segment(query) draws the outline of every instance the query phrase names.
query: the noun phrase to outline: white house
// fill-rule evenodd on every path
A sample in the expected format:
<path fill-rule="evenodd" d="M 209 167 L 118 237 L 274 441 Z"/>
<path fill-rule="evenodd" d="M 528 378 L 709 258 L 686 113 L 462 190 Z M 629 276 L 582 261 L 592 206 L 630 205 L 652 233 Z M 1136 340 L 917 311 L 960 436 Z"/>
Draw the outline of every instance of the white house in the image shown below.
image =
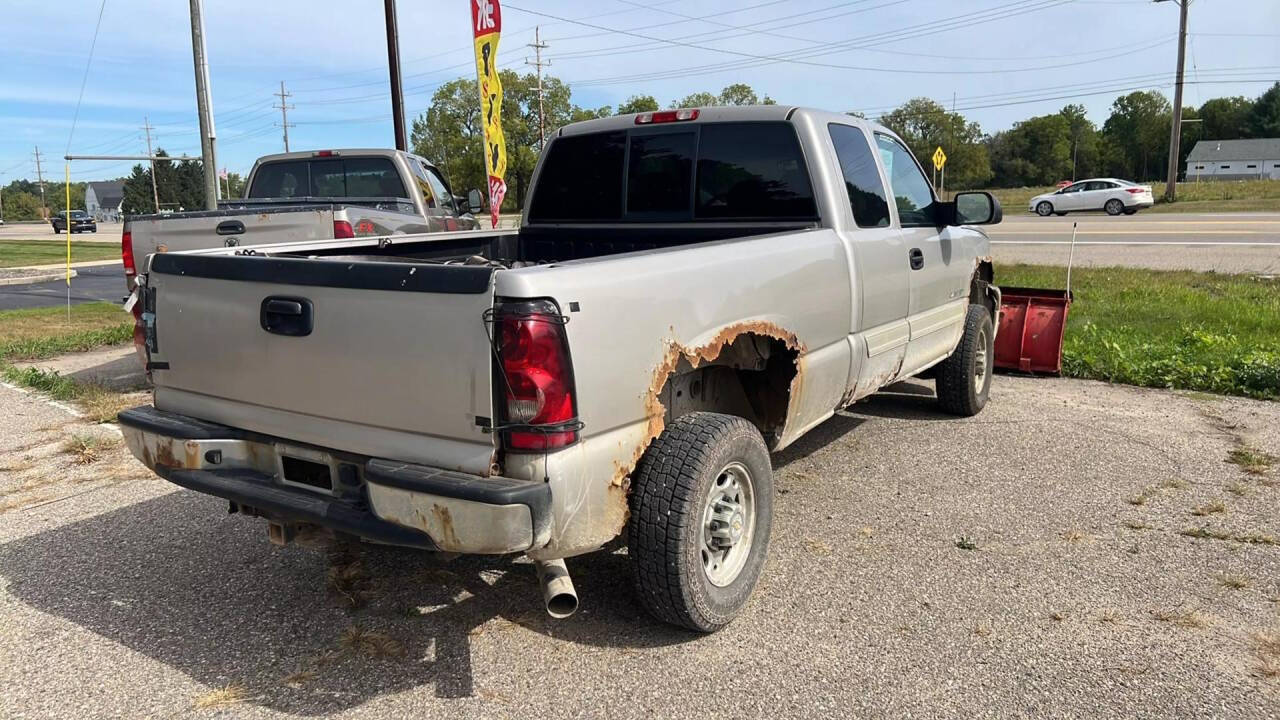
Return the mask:
<path fill-rule="evenodd" d="M 1202 140 L 1197 142 L 1187 158 L 1186 181 L 1207 180 L 1232 180 L 1265 179 L 1280 180 L 1280 138 L 1266 138 L 1262 139 Z"/>
<path fill-rule="evenodd" d="M 87 213 L 100 221 L 115 221 L 120 218 L 122 209 L 124 181 L 120 180 L 109 181 L 89 182 L 86 191 L 85 205 Z"/>

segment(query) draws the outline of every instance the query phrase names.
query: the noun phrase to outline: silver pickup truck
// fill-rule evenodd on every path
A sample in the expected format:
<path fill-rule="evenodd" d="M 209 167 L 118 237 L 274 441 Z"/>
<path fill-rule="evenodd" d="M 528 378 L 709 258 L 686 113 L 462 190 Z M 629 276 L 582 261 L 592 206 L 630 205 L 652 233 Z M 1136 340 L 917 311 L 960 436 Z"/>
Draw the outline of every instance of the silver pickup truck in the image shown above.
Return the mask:
<path fill-rule="evenodd" d="M 411 153 L 386 149 L 343 149 L 275 154 L 258 158 L 247 179 L 245 198 L 221 201 L 217 210 L 127 216 L 122 235 L 122 252 L 129 290 L 139 269 L 134 260 L 156 253 L 220 247 L 461 230 L 478 228 L 474 213 L 480 210 L 481 196 L 477 189 L 464 198 L 454 196 L 442 174 L 427 160 Z"/>
<path fill-rule="evenodd" d="M 136 294 L 155 402 L 119 416 L 130 451 L 156 473 L 181 486 L 229 500 L 231 511 L 267 519 L 270 539 L 284 544 L 304 525 L 378 542 L 457 553 L 527 554 L 538 569 L 548 612 L 564 617 L 578 606 L 564 559 L 625 539 L 641 603 L 660 619 L 706 633 L 724 627 L 741 610 L 762 571 L 776 505 L 770 457 L 837 411 L 897 380 L 926 373 L 935 378 L 942 410 L 972 416 L 988 402 L 999 291 L 993 284 L 988 238 L 972 225 L 1000 222 L 1002 209 L 988 193 L 960 193 L 950 203 L 939 200 L 906 146 L 888 130 L 855 117 L 800 108 L 764 106 L 641 113 L 573 124 L 557 131 L 535 170 L 529 204 L 520 229 L 156 254 Z"/>

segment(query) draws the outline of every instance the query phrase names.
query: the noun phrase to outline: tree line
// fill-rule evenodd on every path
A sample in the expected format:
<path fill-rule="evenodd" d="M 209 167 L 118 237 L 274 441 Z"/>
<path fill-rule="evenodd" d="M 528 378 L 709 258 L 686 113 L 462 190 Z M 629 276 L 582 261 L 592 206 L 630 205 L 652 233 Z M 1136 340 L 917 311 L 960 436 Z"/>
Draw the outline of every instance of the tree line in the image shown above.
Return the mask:
<path fill-rule="evenodd" d="M 953 188 L 1048 186 L 1062 180 L 1093 176 L 1112 176 L 1139 181 L 1164 179 L 1173 109 L 1169 101 L 1157 91 L 1136 91 L 1116 98 L 1100 128 L 1087 118 L 1083 105 L 1069 104 L 1057 112 L 1017 121 L 1010 129 L 988 134 L 976 123 L 928 98 L 915 98 L 876 119 L 900 135 L 926 167 L 935 147 L 942 146 L 947 154 L 947 186 Z M 633 95 L 616 107 L 584 108 L 572 102 L 570 87 L 557 77 L 543 76 L 541 129 L 539 123 L 538 76 L 505 70 L 500 73 L 504 89 L 503 126 L 508 148 L 508 195 L 503 210 L 521 209 L 544 138 L 567 123 L 600 117 L 670 108 L 727 105 L 775 104 L 775 100 L 743 83 L 728 85 L 718 93 L 699 91 L 663 104 L 652 95 Z M 411 149 L 435 162 L 458 194 L 486 187 L 479 102 L 473 78 L 460 77 L 437 88 L 430 108 L 412 122 Z M 1213 98 L 1196 107 L 1184 107 L 1183 119 L 1200 121 L 1184 124 L 1179 161 L 1184 171 L 1186 157 L 1198 139 L 1280 138 L 1280 81 L 1255 98 L 1235 97 Z M 156 165 L 161 210 L 195 209 L 203 207 L 203 169 L 200 163 L 159 161 Z M 34 181 L 16 179 L 3 189 L 4 215 L 12 219 L 40 218 L 39 187 Z M 155 212 L 150 167 L 138 164 L 125 180 L 124 212 L 132 214 Z M 47 204 L 55 211 L 64 205 L 62 183 L 46 181 Z M 72 183 L 72 208 L 84 208 L 85 183 Z M 243 179 L 233 172 L 230 198 L 243 193 Z"/>
<path fill-rule="evenodd" d="M 899 134 L 925 166 L 938 145 L 947 153 L 947 187 L 958 188 L 1044 186 L 1079 177 L 1112 176 L 1141 181 L 1162 179 L 1166 173 L 1172 110 L 1170 102 L 1158 91 L 1135 91 L 1117 98 L 1101 127 L 1089 120 L 1082 105 L 1069 104 L 1057 112 L 1018 121 L 1010 129 L 987 135 L 978 124 L 928 98 L 915 98 L 876 119 Z M 472 79 L 460 78 L 437 89 L 430 109 L 413 122 L 413 149 L 436 163 L 458 192 L 485 186 L 478 99 Z M 1179 160 L 1181 169 L 1196 140 L 1280 137 L 1280 82 L 1256 98 L 1234 97 L 1214 98 L 1197 107 L 1183 108 L 1183 119 L 1202 121 L 1184 124 Z M 508 198 L 504 210 L 521 208 L 541 146 L 538 124 L 537 76 L 503 71 L 504 100 L 503 123 L 508 145 Z M 718 93 L 696 92 L 663 105 L 652 95 L 634 95 L 615 107 L 585 108 L 573 104 L 569 87 L 557 78 L 544 76 L 545 135 L 570 121 L 668 108 L 726 105 L 772 104 L 776 101 L 745 84 L 732 84 Z"/>

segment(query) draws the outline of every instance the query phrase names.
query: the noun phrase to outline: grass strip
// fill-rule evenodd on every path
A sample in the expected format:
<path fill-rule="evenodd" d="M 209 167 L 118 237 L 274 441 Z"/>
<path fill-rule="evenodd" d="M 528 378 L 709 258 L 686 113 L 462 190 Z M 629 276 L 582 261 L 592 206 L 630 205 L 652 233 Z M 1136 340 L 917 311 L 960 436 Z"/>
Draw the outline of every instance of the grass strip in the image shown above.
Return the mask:
<path fill-rule="evenodd" d="M 1181 271 L 1159 271 L 1129 268 L 1076 268 L 1072 275 L 1074 301 L 1069 314 L 1063 353 L 1063 375 L 1149 387 L 1194 390 L 1267 399 L 1280 399 L 1280 278 Z M 1013 264 L 996 267 L 996 281 L 998 285 L 1043 288 L 1064 288 L 1065 268 L 1050 266 Z"/>
<path fill-rule="evenodd" d="M 65 307 L 56 307 L 0 311 L 0 365 L 22 360 L 38 360 L 69 352 L 79 352 L 128 342 L 132 337 L 134 320 L 117 305 L 106 302 L 73 304 L 69 323 Z"/>
<path fill-rule="evenodd" d="M 59 240 L 38 240 L 32 239 L 0 240 L 0 267 L 15 267 L 64 263 L 66 259 L 66 241 L 64 237 Z M 94 243 L 72 241 L 72 263 L 113 259 L 118 261 L 121 257 L 120 246 L 116 243 Z"/>

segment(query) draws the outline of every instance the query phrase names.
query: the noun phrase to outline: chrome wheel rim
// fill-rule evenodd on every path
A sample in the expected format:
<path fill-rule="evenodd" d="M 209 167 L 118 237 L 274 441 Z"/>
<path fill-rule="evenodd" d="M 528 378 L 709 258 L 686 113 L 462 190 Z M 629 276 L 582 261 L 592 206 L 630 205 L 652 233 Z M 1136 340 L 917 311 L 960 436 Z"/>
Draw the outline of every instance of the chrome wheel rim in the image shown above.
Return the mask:
<path fill-rule="evenodd" d="M 1110 200 L 1107 205 L 1107 210 L 1110 214 L 1117 215 L 1123 211 L 1123 205 L 1117 200 Z"/>
<path fill-rule="evenodd" d="M 975 392 L 981 393 L 985 383 L 989 371 L 988 364 L 988 347 L 987 332 L 984 327 L 980 332 L 978 338 L 978 345 L 975 352 L 974 365 Z"/>
<path fill-rule="evenodd" d="M 1048 203 L 1042 202 L 1037 207 L 1037 213 L 1042 216 L 1047 216 L 1052 213 L 1052 208 Z"/>
<path fill-rule="evenodd" d="M 737 578 L 749 557 L 754 533 L 755 519 L 754 489 L 749 471 L 741 462 L 733 461 L 722 468 L 711 485 L 703 510 L 703 533 L 700 555 L 704 573 L 711 584 L 720 587 L 728 586 Z"/>

